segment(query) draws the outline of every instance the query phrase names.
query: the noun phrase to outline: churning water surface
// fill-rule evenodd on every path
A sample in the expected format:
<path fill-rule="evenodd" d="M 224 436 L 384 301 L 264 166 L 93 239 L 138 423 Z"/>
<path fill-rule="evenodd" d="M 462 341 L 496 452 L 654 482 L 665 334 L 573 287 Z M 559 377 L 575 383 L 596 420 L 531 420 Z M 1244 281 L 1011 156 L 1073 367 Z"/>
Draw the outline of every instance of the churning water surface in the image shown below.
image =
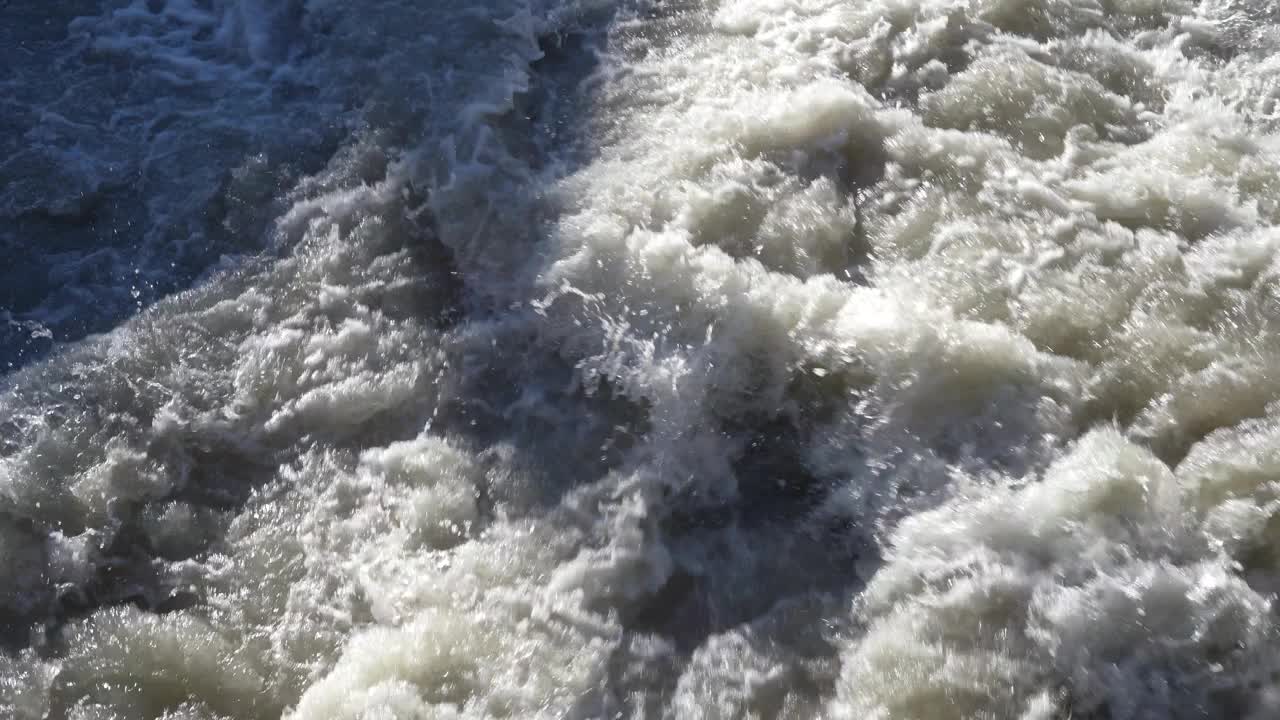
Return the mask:
<path fill-rule="evenodd" d="M 1280 717 L 1280 233 L 1280 9 L 1268 0 L 12 0 L 0 4 L 0 718 L 88 720 L 535 718 L 1155 719 Z"/>

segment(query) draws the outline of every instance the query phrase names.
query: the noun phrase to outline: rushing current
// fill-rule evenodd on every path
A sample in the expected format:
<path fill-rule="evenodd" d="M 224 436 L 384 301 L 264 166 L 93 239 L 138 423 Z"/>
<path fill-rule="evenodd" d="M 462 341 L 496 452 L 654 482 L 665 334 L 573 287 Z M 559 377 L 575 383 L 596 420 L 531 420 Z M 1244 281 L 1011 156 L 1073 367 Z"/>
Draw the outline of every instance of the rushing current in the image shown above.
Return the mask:
<path fill-rule="evenodd" d="M 406 720 L 422 718 L 830 718 L 834 720 L 1124 720 L 1280 718 L 1280 22 L 1280 5 L 1270 0 L 8 0 L 0 3 L 0 718 L 19 720 Z"/>

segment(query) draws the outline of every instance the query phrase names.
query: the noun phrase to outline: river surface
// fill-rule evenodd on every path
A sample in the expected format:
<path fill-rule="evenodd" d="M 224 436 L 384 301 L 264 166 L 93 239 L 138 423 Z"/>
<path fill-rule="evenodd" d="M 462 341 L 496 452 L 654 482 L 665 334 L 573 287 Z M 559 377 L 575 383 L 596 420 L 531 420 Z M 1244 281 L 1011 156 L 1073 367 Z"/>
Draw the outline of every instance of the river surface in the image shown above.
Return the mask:
<path fill-rule="evenodd" d="M 1280 162 L 1280 5 L 1263 0 L 10 0 L 0 3 L 0 717 L 21 720 L 401 720 L 433 718 L 831 718 L 835 720 L 1132 720 L 1280 718 Z"/>

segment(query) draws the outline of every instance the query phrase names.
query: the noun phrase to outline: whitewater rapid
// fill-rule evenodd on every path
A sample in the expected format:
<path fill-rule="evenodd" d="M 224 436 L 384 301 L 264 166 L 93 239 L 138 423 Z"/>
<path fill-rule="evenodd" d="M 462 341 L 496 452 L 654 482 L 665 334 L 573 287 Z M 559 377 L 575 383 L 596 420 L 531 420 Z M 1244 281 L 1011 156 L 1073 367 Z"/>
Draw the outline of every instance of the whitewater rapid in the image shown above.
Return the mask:
<path fill-rule="evenodd" d="M 539 718 L 1147 719 L 1280 717 L 1280 169 L 1280 11 L 1268 0 L 97 0 L 43 4 L 17 0 L 0 12 L 0 452 L 0 716 L 17 720 Z"/>

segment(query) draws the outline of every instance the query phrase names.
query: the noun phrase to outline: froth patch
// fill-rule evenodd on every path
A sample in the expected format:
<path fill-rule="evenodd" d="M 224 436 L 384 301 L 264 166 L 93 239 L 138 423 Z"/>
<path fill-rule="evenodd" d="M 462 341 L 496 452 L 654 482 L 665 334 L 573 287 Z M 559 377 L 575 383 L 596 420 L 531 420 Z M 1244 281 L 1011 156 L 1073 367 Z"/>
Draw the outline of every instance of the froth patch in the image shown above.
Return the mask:
<path fill-rule="evenodd" d="M 54 705 L 65 710 L 83 702 L 83 695 L 93 689 L 99 708 L 118 717 L 155 717 L 185 704 L 209 712 L 227 715 L 258 707 L 265 681 L 252 658 L 238 652 L 236 645 L 200 616 L 184 614 L 157 616 L 127 606 L 103 611 L 66 629 L 63 640 L 70 651 L 60 665 L 52 692 Z"/>
<path fill-rule="evenodd" d="M 1059 713 L 1132 713 L 1141 708 L 1179 717 L 1183 708 L 1226 704 L 1261 713 L 1270 708 L 1267 693 L 1255 694 L 1260 681 L 1266 684 L 1275 661 L 1267 650 L 1269 602 L 1232 573 L 1199 532 L 1193 509 L 1177 477 L 1151 453 L 1124 440 L 1114 429 L 1090 432 L 1037 483 L 1020 488 L 999 488 L 905 520 L 895 534 L 888 560 L 858 603 L 870 626 L 865 637 L 850 643 L 834 713 L 849 717 L 943 717 L 958 712 L 966 716 L 1046 717 Z"/>
<path fill-rule="evenodd" d="M 370 450 L 362 455 L 357 472 L 376 485 L 385 484 L 388 491 L 397 495 L 397 521 L 428 546 L 439 548 L 447 547 L 465 537 L 479 519 L 479 498 L 485 483 L 484 470 L 469 456 L 434 438 L 424 438 L 419 440 L 397 443 L 380 450 Z"/>
<path fill-rule="evenodd" d="M 924 121 L 934 126 L 971 130 L 981 129 L 999 134 L 1013 142 L 1029 157 L 1039 159 L 1058 155 L 1062 151 L 1067 132 L 1078 124 L 1093 127 L 1102 135 L 1132 142 L 1142 137 L 1134 110 L 1126 100 L 1109 92 L 1092 78 L 1042 63 L 1015 49 L 1000 49 L 986 52 L 938 91 L 921 98 Z"/>

